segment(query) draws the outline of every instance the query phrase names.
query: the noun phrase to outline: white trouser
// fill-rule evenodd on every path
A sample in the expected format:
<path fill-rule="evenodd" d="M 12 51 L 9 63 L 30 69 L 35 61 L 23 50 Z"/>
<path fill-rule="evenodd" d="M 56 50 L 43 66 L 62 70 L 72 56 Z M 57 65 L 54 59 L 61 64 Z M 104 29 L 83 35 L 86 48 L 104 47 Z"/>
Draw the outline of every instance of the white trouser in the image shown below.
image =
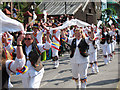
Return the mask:
<path fill-rule="evenodd" d="M 102 45 L 103 55 L 106 57 L 103 58 L 106 65 L 107 64 L 108 64 L 111 57 L 110 55 L 111 53 L 111 44 L 104 44 L 106 45 Z"/>
<path fill-rule="evenodd" d="M 87 77 L 87 72 L 88 66 L 88 62 L 80 64 L 75 63 L 71 63 L 72 69 L 72 74 L 74 78 L 79 78 L 83 79 Z"/>
<path fill-rule="evenodd" d="M 42 68 L 37 75 L 36 75 L 32 77 L 31 77 L 30 73 L 32 72 L 27 71 L 25 74 L 21 75 L 22 79 L 23 87 L 26 88 L 40 88 L 40 84 L 43 77 L 44 72 L 44 68 Z"/>
<path fill-rule="evenodd" d="M 100 40 L 97 40 L 97 50 L 100 50 L 101 48 L 100 44 Z"/>
<path fill-rule="evenodd" d="M 113 52 L 115 47 L 115 45 L 113 41 L 111 44 L 111 52 Z"/>
<path fill-rule="evenodd" d="M 116 44 L 116 40 L 114 40 L 112 44 L 113 48 L 112 46 L 112 51 L 115 51 Z"/>
<path fill-rule="evenodd" d="M 117 42 L 115 41 L 117 40 L 112 41 L 114 42 L 114 47 L 116 47 Z"/>
<path fill-rule="evenodd" d="M 89 55 L 89 59 L 90 63 L 95 63 L 93 62 L 97 61 L 97 49 L 95 52 L 91 52 Z"/>
<path fill-rule="evenodd" d="M 105 44 L 107 45 L 102 45 L 103 55 L 111 54 L 111 44 Z"/>

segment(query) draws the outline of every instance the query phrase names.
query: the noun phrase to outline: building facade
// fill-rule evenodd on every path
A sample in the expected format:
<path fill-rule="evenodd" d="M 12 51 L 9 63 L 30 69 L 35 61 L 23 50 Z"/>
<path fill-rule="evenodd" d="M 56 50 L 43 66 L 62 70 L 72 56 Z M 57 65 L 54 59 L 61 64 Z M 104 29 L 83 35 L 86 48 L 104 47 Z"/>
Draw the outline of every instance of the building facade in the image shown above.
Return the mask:
<path fill-rule="evenodd" d="M 97 21 L 101 19 L 102 9 L 101 11 L 102 5 L 101 0 L 98 0 L 98 2 L 89 2 L 89 0 L 85 0 L 85 2 L 73 2 L 75 1 L 71 2 L 41 2 L 38 6 L 41 12 L 44 10 L 47 10 L 48 14 L 48 18 L 50 16 L 59 17 L 61 15 L 66 14 L 70 16 L 72 15 L 73 16 L 78 19 L 86 22 L 90 24 L 97 24 Z"/>
<path fill-rule="evenodd" d="M 101 20 L 101 16 L 102 12 L 101 11 L 101 2 L 89 2 L 84 11 L 83 10 L 84 7 L 81 7 L 74 15 L 74 17 L 86 22 L 90 24 L 93 24 L 91 23 L 96 24 L 97 24 L 98 20 Z"/>

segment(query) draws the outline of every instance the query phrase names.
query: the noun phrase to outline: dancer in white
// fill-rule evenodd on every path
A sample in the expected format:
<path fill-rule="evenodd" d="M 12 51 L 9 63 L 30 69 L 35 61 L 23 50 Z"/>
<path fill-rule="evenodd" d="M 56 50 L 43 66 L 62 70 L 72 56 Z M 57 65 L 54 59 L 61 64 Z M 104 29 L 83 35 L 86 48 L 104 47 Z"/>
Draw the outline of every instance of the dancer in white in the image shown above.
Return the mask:
<path fill-rule="evenodd" d="M 108 32 L 106 27 L 104 26 L 102 30 L 101 38 L 102 36 L 100 44 L 101 42 L 102 46 L 101 46 L 103 51 L 104 59 L 105 64 L 108 64 L 110 61 L 110 57 L 112 57 L 111 52 L 111 47 L 110 40 L 110 36 L 109 32 Z"/>
<path fill-rule="evenodd" d="M 116 39 L 116 36 L 115 38 L 116 34 L 114 25 L 112 25 L 111 28 L 107 28 L 109 29 L 110 36 L 111 46 L 111 52 L 113 58 L 115 54 Z M 109 59 L 112 61 L 112 58 Z"/>
<path fill-rule="evenodd" d="M 23 43 L 19 43 L 19 47 L 20 46 L 23 46 L 23 49 L 24 54 L 26 57 L 27 62 L 26 63 L 27 68 L 28 66 L 28 71 L 20 77 L 22 77 L 22 79 L 23 87 L 26 88 L 39 88 L 40 86 L 41 81 L 44 73 L 44 68 L 41 62 L 40 56 L 42 55 L 40 54 L 46 50 L 50 50 L 49 49 L 51 46 L 51 42 L 49 36 L 50 33 L 47 33 L 46 36 L 47 36 L 46 40 L 47 40 L 45 44 L 38 44 L 34 41 L 35 39 L 33 35 L 28 33 L 28 34 L 25 35 L 24 41 L 23 45 L 21 44 Z M 11 46 L 9 43 L 6 47 L 6 49 L 10 52 L 14 51 L 13 50 L 12 48 L 11 50 Z"/>
<path fill-rule="evenodd" d="M 88 33 L 89 37 L 93 31 L 94 35 L 92 36 L 94 37 L 94 41 L 91 43 L 89 43 L 89 59 L 91 67 L 92 74 L 93 72 L 94 74 L 96 70 L 97 74 L 99 72 L 97 58 L 97 39 L 96 41 L 97 38 L 93 30 L 89 30 Z"/>
<path fill-rule="evenodd" d="M 17 40 L 17 47 L 18 45 L 17 50 L 17 56 L 15 60 L 4 60 L 4 57 L 2 60 L 2 77 L 3 75 L 2 80 L 2 87 L 3 89 L 7 88 L 5 89 L 10 88 L 9 85 L 9 81 L 10 83 L 9 79 L 10 81 L 9 77 L 13 72 L 14 74 L 18 71 L 21 70 L 19 71 L 25 70 L 25 67 L 24 66 L 26 61 L 25 56 L 23 53 L 23 52 L 22 48 L 20 44 L 22 41 L 24 37 L 24 35 L 20 35 Z M 5 46 L 8 42 L 8 41 L 4 35 L 3 38 L 3 39 L 5 43 Z M 2 55 L 5 56 L 5 53 Z"/>
<path fill-rule="evenodd" d="M 36 38 L 37 43 L 42 44 L 42 38 L 44 33 L 44 29 L 40 30 L 40 29 L 37 23 L 35 24 L 34 24 L 32 28 L 34 32 L 33 33 L 33 34 Z"/>
<path fill-rule="evenodd" d="M 62 37 L 66 39 L 64 40 L 69 44 L 71 45 L 71 52 L 70 59 L 71 57 L 70 63 L 71 61 L 72 70 L 73 80 L 77 81 L 76 82 L 77 88 L 80 88 L 80 80 L 81 82 L 81 88 L 86 88 L 87 76 L 88 63 L 89 59 L 88 54 L 89 45 L 88 44 L 92 42 L 92 39 L 90 38 L 93 38 L 93 33 L 91 33 L 90 37 L 86 38 L 84 36 L 81 29 L 79 28 L 78 27 L 75 31 L 75 38 L 67 38 L 64 33 L 64 31 L 62 31 Z"/>
<path fill-rule="evenodd" d="M 54 64 L 54 68 L 57 68 L 59 66 L 59 62 L 58 57 L 59 59 L 58 54 L 59 46 L 54 44 L 53 46 L 56 48 L 52 48 L 52 57 Z M 61 44 L 60 41 L 60 30 L 52 30 L 52 34 L 51 32 L 52 37 L 52 41 L 55 43 L 60 45 Z M 58 26 L 56 25 L 58 24 L 54 23 L 52 24 L 52 28 L 54 28 Z"/>

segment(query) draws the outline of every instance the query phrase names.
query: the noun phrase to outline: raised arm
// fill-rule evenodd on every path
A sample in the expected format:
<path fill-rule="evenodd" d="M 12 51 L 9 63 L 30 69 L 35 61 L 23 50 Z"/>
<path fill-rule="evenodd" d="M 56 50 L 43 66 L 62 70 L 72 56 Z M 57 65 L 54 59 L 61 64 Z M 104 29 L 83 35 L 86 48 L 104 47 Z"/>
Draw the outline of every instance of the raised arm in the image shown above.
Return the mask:
<path fill-rule="evenodd" d="M 17 57 L 18 59 L 22 59 L 23 57 L 22 42 L 23 38 L 24 40 L 25 35 L 22 34 L 18 37 L 17 42 Z"/>
<path fill-rule="evenodd" d="M 10 42 L 8 42 L 8 39 L 6 38 L 8 38 L 5 32 L 2 36 L 3 42 L 4 40 L 6 50 L 10 52 L 10 53 L 14 53 L 12 52 L 16 53 L 17 46 L 16 48 L 16 46 L 12 46 Z"/>
<path fill-rule="evenodd" d="M 17 41 L 17 58 L 16 56 L 15 60 L 7 60 L 6 64 L 10 63 L 11 62 L 10 66 L 8 67 L 10 71 L 15 72 L 22 69 L 24 66 L 26 61 L 25 56 L 23 53 L 22 46 L 22 41 L 25 36 L 21 34 L 18 38 Z"/>
<path fill-rule="evenodd" d="M 8 41 L 8 43 L 9 41 L 11 45 L 13 41 L 13 37 L 10 33 L 6 32 L 8 39 L 7 37 Z"/>
<path fill-rule="evenodd" d="M 46 50 L 49 50 L 51 47 L 51 41 L 49 35 L 50 37 L 50 33 L 47 29 L 46 38 L 46 43 L 44 44 L 37 44 L 38 47 L 40 52 L 42 53 L 43 52 Z"/>

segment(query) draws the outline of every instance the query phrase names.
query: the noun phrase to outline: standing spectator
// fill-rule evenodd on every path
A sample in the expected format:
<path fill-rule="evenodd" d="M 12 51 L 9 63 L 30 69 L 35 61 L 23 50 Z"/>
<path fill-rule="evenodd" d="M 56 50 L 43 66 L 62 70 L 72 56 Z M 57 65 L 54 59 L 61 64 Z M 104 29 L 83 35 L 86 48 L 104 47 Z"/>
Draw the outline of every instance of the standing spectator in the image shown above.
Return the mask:
<path fill-rule="evenodd" d="M 17 13 L 16 4 L 13 9 L 13 16 L 16 20 L 17 16 Z"/>

